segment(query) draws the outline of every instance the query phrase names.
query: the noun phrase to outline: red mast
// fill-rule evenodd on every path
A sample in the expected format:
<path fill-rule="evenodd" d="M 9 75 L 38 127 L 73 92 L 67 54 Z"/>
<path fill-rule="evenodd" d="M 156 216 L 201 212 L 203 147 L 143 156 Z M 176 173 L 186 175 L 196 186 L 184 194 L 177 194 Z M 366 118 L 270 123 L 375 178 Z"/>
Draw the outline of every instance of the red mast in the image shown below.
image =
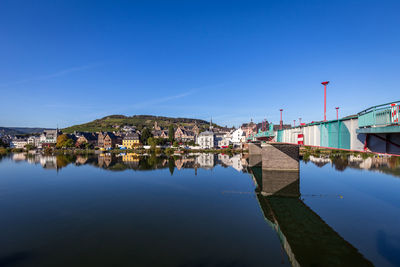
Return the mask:
<path fill-rule="evenodd" d="M 283 124 L 282 115 L 283 109 L 280 109 L 280 130 L 284 129 L 283 128 Z"/>
<path fill-rule="evenodd" d="M 337 121 L 338 119 L 338 113 L 339 107 L 334 108 L 336 109 Z"/>
<path fill-rule="evenodd" d="M 329 83 L 329 81 L 326 81 L 321 83 L 323 86 L 324 84 L 324 121 L 326 121 L 326 90 L 327 86 Z"/>

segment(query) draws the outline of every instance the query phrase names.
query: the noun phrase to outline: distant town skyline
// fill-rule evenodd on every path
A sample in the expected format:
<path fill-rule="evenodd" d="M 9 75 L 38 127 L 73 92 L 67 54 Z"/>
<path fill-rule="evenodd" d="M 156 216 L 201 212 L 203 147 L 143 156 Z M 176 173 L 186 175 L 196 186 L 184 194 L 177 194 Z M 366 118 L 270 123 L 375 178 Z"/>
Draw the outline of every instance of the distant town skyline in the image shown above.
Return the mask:
<path fill-rule="evenodd" d="M 211 120 L 220 125 L 236 126 L 249 121 L 261 122 L 264 118 L 279 125 L 280 108 L 284 108 L 283 117 L 284 123 L 291 124 L 301 118 L 304 123 L 323 119 L 323 81 L 330 81 L 327 92 L 327 120 L 336 119 L 336 107 L 340 107 L 339 117 L 351 115 L 371 106 L 398 100 L 397 78 L 400 67 L 399 1 L 312 1 L 159 1 L 49 1 L 2 1 L 0 11 L 0 90 L 0 127 L 64 127 L 87 122 L 109 115 L 120 114 L 128 116 L 143 114 Z"/>

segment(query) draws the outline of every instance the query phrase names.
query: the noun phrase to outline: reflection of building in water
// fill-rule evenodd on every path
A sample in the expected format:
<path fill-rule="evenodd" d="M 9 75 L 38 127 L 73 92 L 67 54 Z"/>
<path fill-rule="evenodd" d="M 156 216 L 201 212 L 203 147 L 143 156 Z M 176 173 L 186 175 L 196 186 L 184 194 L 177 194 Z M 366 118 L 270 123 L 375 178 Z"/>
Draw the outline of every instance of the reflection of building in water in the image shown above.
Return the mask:
<path fill-rule="evenodd" d="M 364 159 L 361 155 L 357 155 L 349 154 L 351 155 L 343 154 L 333 154 L 329 157 L 325 156 L 316 157 L 311 155 L 309 158 L 311 162 L 320 167 L 324 166 L 329 163 L 337 170 L 342 171 L 349 167 L 355 169 L 361 169 L 381 172 L 389 174 L 400 177 L 400 157 L 380 156 L 375 156 L 369 157 Z"/>
<path fill-rule="evenodd" d="M 204 168 L 209 169 L 214 167 L 215 165 L 215 154 L 213 154 L 201 153 L 196 159 L 196 163 L 200 168 Z"/>
<path fill-rule="evenodd" d="M 358 250 L 345 240 L 333 229 L 327 224 L 299 198 L 300 194 L 299 181 L 299 172 L 271 171 L 262 170 L 262 166 L 256 166 L 248 168 L 257 186 L 256 195 L 265 218 L 268 223 L 278 234 L 280 240 L 291 262 L 292 266 L 373 266 Z"/>
<path fill-rule="evenodd" d="M 56 156 L 43 156 L 45 155 L 41 156 L 40 161 L 41 166 L 46 169 L 57 169 L 57 160 Z"/>
<path fill-rule="evenodd" d="M 32 155 L 31 155 L 26 159 L 29 164 L 39 164 L 40 162 L 40 158 L 42 157 L 38 154 L 34 154 Z"/>
<path fill-rule="evenodd" d="M 17 153 L 12 155 L 12 159 L 15 161 L 25 161 L 26 159 L 26 155 L 23 153 Z"/>
<path fill-rule="evenodd" d="M 243 170 L 242 162 L 241 159 L 241 155 L 237 154 L 231 157 L 229 155 L 223 154 L 218 154 L 218 161 L 223 164 L 227 166 L 233 167 L 236 170 L 240 172 Z"/>
<path fill-rule="evenodd" d="M 112 154 L 110 153 L 102 153 L 98 155 L 98 166 L 101 167 L 109 167 L 112 162 Z"/>
<path fill-rule="evenodd" d="M 176 159 L 175 160 L 175 165 L 178 170 L 182 169 L 183 168 L 194 168 L 195 162 L 195 158 L 178 158 Z"/>
<path fill-rule="evenodd" d="M 378 157 L 380 158 L 375 157 L 371 157 L 364 159 L 363 160 L 361 156 L 358 156 L 350 155 L 348 159 L 349 162 L 351 166 L 354 166 L 362 169 L 366 169 L 377 168 L 385 166 L 385 167 L 389 167 L 391 157 Z"/>
<path fill-rule="evenodd" d="M 138 154 L 136 153 L 126 153 L 126 154 L 122 156 L 122 160 L 124 164 L 130 167 L 135 169 L 136 168 L 139 166 L 140 159 Z"/>
<path fill-rule="evenodd" d="M 219 163 L 221 163 L 227 166 L 231 166 L 232 163 L 231 163 L 229 155 L 225 154 L 218 154 L 217 156 Z"/>
<path fill-rule="evenodd" d="M 314 163 L 316 166 L 321 167 L 325 166 L 327 163 L 331 163 L 331 160 L 329 158 L 323 157 L 316 157 L 311 155 L 310 157 L 310 161 Z"/>
<path fill-rule="evenodd" d="M 15 154 L 11 155 L 14 161 L 26 161 L 31 164 L 41 164 L 42 167 L 48 169 L 61 169 L 69 164 L 73 163 L 77 166 L 88 164 L 111 170 L 122 170 L 124 165 L 130 169 L 149 169 L 153 168 L 155 169 L 168 167 L 171 168 L 171 164 L 179 170 L 187 168 L 191 168 L 195 169 L 196 173 L 198 168 L 210 169 L 219 164 L 232 167 L 238 171 L 246 171 L 241 164 L 246 161 L 238 154 L 231 157 L 228 155 L 220 155 L 209 153 L 200 154 L 196 156 L 186 156 L 178 157 L 171 161 L 168 157 L 144 157 L 135 153 L 131 153 L 121 154 L 116 157 L 111 153 L 103 153 L 96 155 L 59 155 L 55 156 L 39 154 L 27 155 L 23 153 Z"/>
<path fill-rule="evenodd" d="M 77 155 L 77 157 L 75 163 L 77 165 L 82 165 L 86 164 L 87 160 L 88 162 L 88 158 L 87 156 Z"/>
<path fill-rule="evenodd" d="M 235 155 L 230 159 L 232 163 L 232 165 L 231 166 L 236 170 L 240 172 L 243 170 L 242 160 L 241 159 L 241 155 L 237 154 Z"/>
<path fill-rule="evenodd" d="M 122 158 L 123 162 L 139 162 L 139 155 L 136 153 L 127 153 L 123 155 L 122 154 Z"/>

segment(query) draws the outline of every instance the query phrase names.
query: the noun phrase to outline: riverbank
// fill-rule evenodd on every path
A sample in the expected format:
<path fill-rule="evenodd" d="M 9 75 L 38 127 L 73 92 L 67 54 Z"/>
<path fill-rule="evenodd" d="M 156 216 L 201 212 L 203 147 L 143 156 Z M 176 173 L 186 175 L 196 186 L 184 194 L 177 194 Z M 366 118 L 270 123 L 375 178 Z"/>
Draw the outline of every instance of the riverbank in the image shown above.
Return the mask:
<path fill-rule="evenodd" d="M 157 154 L 174 155 L 194 153 L 206 153 L 225 154 L 229 154 L 229 155 L 245 153 L 247 152 L 247 150 L 226 148 L 224 149 L 193 149 L 171 148 L 165 148 L 145 149 L 141 148 L 133 149 L 115 149 L 103 151 L 98 149 L 63 149 L 47 148 L 43 150 L 33 150 L 27 151 L 22 149 L 0 148 L 0 154 L 18 153 L 39 154 L 49 154 L 54 155 L 63 154 L 86 155 L 94 154 L 111 153 L 111 154 L 132 153 L 140 155 L 151 154 Z"/>

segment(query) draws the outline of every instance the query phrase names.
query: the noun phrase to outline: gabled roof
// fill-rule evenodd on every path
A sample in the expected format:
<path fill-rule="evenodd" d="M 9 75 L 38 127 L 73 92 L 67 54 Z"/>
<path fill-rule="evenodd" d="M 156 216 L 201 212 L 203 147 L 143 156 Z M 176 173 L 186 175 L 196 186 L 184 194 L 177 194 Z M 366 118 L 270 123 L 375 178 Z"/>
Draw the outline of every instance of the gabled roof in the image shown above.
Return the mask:
<path fill-rule="evenodd" d="M 139 135 L 136 133 L 130 133 L 126 135 L 123 139 L 124 140 L 137 140 L 139 139 Z"/>
<path fill-rule="evenodd" d="M 199 136 L 208 136 L 212 135 L 213 137 L 214 133 L 211 131 L 205 131 L 201 133 L 200 132 Z"/>
<path fill-rule="evenodd" d="M 89 141 L 94 141 L 98 139 L 98 136 L 97 135 L 93 133 L 89 133 L 83 132 L 84 133 L 80 133 L 80 135 L 76 137 L 80 138 L 78 137 L 83 137 L 87 139 Z"/>

